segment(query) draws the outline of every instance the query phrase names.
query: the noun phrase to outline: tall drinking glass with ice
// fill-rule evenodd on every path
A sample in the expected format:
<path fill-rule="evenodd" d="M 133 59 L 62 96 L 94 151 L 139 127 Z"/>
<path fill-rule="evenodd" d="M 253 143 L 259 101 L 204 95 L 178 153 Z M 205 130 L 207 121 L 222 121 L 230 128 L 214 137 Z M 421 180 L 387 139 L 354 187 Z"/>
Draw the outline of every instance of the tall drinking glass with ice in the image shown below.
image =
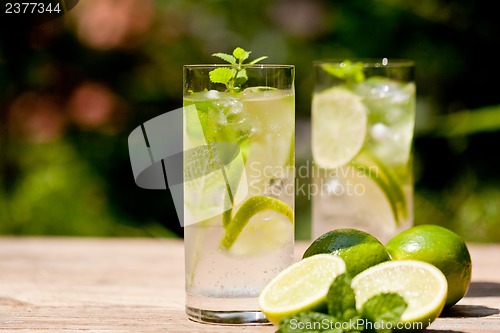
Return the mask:
<path fill-rule="evenodd" d="M 315 76 L 312 103 L 312 151 L 314 163 L 313 180 L 318 193 L 312 197 L 312 234 L 314 238 L 332 229 L 349 227 L 366 231 L 385 241 L 413 224 L 412 144 L 414 127 L 416 98 L 414 76 L 414 62 L 407 60 L 392 60 L 384 58 L 379 60 L 343 61 L 319 61 L 314 63 Z"/>
<path fill-rule="evenodd" d="M 184 65 L 184 126 L 183 130 L 184 150 L 184 225 L 186 288 L 186 311 L 189 318 L 196 321 L 224 324 L 259 324 L 269 323 L 258 307 L 257 298 L 263 287 L 278 273 L 292 263 L 294 239 L 294 127 L 295 122 L 294 89 L 294 67 L 290 65 L 257 65 L 261 58 L 245 63 L 250 53 L 238 47 L 232 54 L 214 54 L 230 64 L 224 65 Z"/>

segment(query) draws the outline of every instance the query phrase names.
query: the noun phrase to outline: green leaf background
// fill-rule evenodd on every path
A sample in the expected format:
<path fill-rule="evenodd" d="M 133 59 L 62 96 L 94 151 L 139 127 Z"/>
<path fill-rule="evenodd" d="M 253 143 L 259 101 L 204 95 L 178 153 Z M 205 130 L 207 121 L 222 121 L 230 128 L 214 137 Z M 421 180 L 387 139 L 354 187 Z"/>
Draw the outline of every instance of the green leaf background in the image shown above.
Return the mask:
<path fill-rule="evenodd" d="M 496 83 L 500 69 L 490 62 L 500 28 L 494 2 L 461 1 L 450 4 L 438 0 L 418 1 L 371 0 L 363 1 L 280 1 L 276 0 L 234 1 L 128 1 L 108 12 L 99 12 L 99 0 L 89 0 L 78 4 L 69 14 L 41 25 L 0 31 L 0 231 L 6 235 L 97 235 L 118 236 L 151 235 L 183 237 L 169 192 L 138 189 L 133 180 L 126 142 L 129 133 L 143 122 L 182 105 L 182 66 L 188 64 L 212 64 L 216 52 L 231 53 L 237 45 L 252 51 L 251 56 L 267 55 L 269 63 L 296 65 L 296 159 L 298 168 L 310 161 L 308 124 L 310 113 L 313 61 L 328 58 L 348 59 L 374 57 L 410 58 L 416 62 L 417 112 L 414 151 L 415 192 L 414 201 L 415 224 L 434 223 L 448 227 L 470 241 L 500 242 L 500 176 L 495 143 L 500 141 L 500 100 Z M 298 195 L 295 202 L 297 239 L 310 239 L 311 204 L 307 196 Z M 312 180 L 306 176 L 297 178 L 297 186 L 307 186 Z M 104 16 L 100 24 L 86 18 Z M 78 108 L 82 100 L 89 103 Z"/>

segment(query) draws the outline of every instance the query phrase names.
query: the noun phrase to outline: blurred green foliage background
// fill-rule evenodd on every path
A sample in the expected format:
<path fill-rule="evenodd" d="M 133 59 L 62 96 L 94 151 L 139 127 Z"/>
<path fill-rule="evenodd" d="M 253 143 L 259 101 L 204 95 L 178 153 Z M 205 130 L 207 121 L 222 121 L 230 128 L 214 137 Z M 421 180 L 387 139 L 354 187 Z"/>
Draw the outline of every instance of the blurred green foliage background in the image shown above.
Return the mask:
<path fill-rule="evenodd" d="M 297 164 L 310 160 L 309 136 L 310 98 L 312 90 L 311 64 L 316 59 L 366 57 L 409 58 L 415 60 L 417 68 L 417 124 L 415 134 L 415 224 L 434 223 L 449 227 L 471 241 L 500 241 L 500 165 L 499 158 L 500 120 L 499 69 L 495 56 L 500 26 L 493 1 L 397 0 L 254 0 L 250 1 L 228 0 L 84 0 L 63 17 L 39 25 L 2 27 L 0 43 L 0 233 L 6 235 L 157 236 L 182 236 L 169 192 L 139 189 L 134 183 L 128 155 L 127 138 L 130 131 L 149 119 L 182 105 L 182 68 L 183 64 L 219 62 L 210 55 L 215 52 L 231 52 L 236 45 L 252 51 L 254 56 L 269 55 L 268 62 L 296 64 Z M 310 204 L 307 198 L 297 197 L 297 238 L 309 238 Z"/>

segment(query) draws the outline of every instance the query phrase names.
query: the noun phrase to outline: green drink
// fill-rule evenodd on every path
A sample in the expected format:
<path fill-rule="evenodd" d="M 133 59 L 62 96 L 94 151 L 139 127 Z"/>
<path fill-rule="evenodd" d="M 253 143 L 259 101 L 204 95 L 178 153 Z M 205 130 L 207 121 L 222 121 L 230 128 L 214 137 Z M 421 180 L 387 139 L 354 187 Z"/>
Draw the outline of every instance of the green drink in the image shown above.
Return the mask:
<path fill-rule="evenodd" d="M 248 79 L 239 87 L 230 89 L 210 80 L 210 72 L 218 68 L 232 68 L 227 66 L 211 65 L 184 66 L 184 210 L 186 223 L 184 230 L 186 274 L 186 311 L 189 318 L 196 321 L 229 324 L 249 324 L 268 323 L 265 317 L 259 310 L 257 298 L 262 288 L 279 272 L 293 262 L 294 227 L 293 220 L 294 190 L 294 90 L 293 86 L 294 66 L 253 65 L 244 68 Z"/>
<path fill-rule="evenodd" d="M 315 86 L 312 105 L 312 149 L 315 166 L 313 176 L 315 185 L 318 190 L 312 201 L 313 209 L 312 236 L 316 237 L 332 229 L 349 227 L 364 230 L 374 235 L 384 242 L 402 230 L 412 226 L 412 195 L 413 191 L 412 174 L 412 156 L 411 151 L 415 114 L 415 85 L 413 79 L 414 64 L 409 61 L 390 61 L 384 59 L 379 62 L 315 62 Z"/>

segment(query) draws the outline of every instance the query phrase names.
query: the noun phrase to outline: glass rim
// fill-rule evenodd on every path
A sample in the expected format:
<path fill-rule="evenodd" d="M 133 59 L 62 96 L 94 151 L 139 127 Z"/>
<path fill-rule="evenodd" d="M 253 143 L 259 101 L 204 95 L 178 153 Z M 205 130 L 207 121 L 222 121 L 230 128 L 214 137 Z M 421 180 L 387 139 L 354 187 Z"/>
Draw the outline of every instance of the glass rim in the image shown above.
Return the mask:
<path fill-rule="evenodd" d="M 375 68 L 398 67 L 410 67 L 415 66 L 415 62 L 411 59 L 397 58 L 389 58 L 385 57 L 379 58 L 357 58 L 347 58 L 343 59 L 337 58 L 318 60 L 314 61 L 313 64 L 315 66 L 319 66 L 329 64 L 339 65 L 343 63 L 348 60 L 354 63 L 361 62 L 365 68 Z"/>
<path fill-rule="evenodd" d="M 248 69 L 294 69 L 296 65 L 278 64 L 254 64 L 252 65 L 246 66 L 243 68 Z M 191 64 L 189 65 L 183 65 L 184 69 L 205 69 L 226 68 L 232 68 L 232 64 Z"/>

